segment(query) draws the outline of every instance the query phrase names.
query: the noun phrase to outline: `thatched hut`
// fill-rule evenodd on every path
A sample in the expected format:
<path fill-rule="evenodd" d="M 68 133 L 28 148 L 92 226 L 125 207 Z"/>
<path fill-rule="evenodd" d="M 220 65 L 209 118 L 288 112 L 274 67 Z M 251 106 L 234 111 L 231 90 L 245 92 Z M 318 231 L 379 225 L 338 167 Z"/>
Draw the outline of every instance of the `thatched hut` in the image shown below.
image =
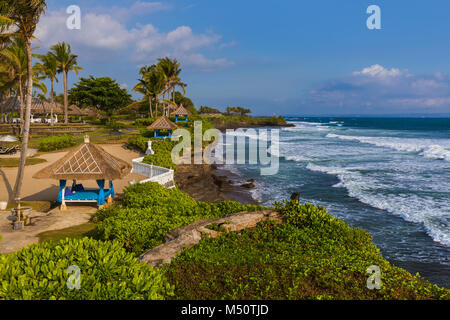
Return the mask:
<path fill-rule="evenodd" d="M 183 105 L 181 105 L 175 111 L 171 113 L 172 116 L 175 115 L 175 123 L 184 122 L 182 123 L 187 123 L 188 121 L 188 116 L 191 115 L 191 111 L 190 113 L 185 107 L 184 109 Z M 184 119 L 179 119 L 180 116 L 184 117 Z"/>
<path fill-rule="evenodd" d="M 62 210 L 66 209 L 66 202 L 96 202 L 100 206 L 105 205 L 105 199 L 107 199 L 109 204 L 114 196 L 114 189 L 112 181 L 116 179 L 121 179 L 131 172 L 131 165 L 113 156 L 97 145 L 90 143 L 89 136 L 86 136 L 83 144 L 66 154 L 64 157 L 36 173 L 32 178 L 41 179 L 56 179 L 60 181 L 60 189 L 58 197 Z M 85 190 L 81 184 L 76 184 L 76 180 L 96 180 L 100 189 L 96 190 Z M 66 188 L 66 180 L 73 180 L 72 189 Z M 109 189 L 104 189 L 105 184 L 105 180 L 109 180 Z"/>
<path fill-rule="evenodd" d="M 49 114 L 53 111 L 54 114 L 64 114 L 63 109 L 58 104 L 54 103 L 52 104 L 44 100 L 34 97 L 33 96 L 31 107 L 31 113 L 38 115 L 45 115 Z M 0 103 L 0 113 L 16 112 L 20 112 L 20 101 L 18 97 L 9 97 Z"/>
<path fill-rule="evenodd" d="M 164 138 L 169 137 L 169 139 L 172 135 L 172 130 L 174 130 L 178 128 L 179 127 L 172 122 L 166 117 L 164 115 L 156 120 L 149 126 L 146 128 L 149 130 L 154 130 L 154 137 L 157 138 Z M 168 134 L 167 136 L 163 136 L 160 132 L 162 130 L 167 130 Z"/>
<path fill-rule="evenodd" d="M 75 116 L 87 116 L 88 114 L 89 113 L 85 110 L 84 110 L 73 104 L 70 106 L 68 106 L 68 115 Z"/>
<path fill-rule="evenodd" d="M 33 115 L 39 115 L 47 117 L 50 116 L 52 120 L 54 115 L 61 115 L 65 113 L 62 107 L 56 103 L 51 103 L 41 99 L 34 97 L 33 96 L 32 101 L 31 108 L 32 122 L 34 122 Z M 0 114 L 12 113 L 17 112 L 15 113 L 20 113 L 21 104 L 19 97 L 13 96 L 15 97 L 9 97 L 4 100 L 0 103 Z M 25 108 L 25 102 L 22 107 Z"/>

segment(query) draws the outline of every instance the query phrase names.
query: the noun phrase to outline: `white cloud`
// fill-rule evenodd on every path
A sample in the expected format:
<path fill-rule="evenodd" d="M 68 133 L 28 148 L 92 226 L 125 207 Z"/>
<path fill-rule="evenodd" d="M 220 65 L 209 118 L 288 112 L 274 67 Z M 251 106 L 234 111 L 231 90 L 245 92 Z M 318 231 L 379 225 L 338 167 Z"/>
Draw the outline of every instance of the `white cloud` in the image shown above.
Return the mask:
<path fill-rule="evenodd" d="M 68 16 L 64 10 L 50 11 L 42 17 L 36 32 L 37 38 L 41 40 L 40 47 L 48 47 L 60 41 L 65 41 L 71 44 L 78 54 L 91 59 L 105 59 L 115 54 L 120 54 L 124 52 L 131 52 L 130 57 L 133 61 L 146 64 L 154 62 L 157 58 L 165 56 L 176 58 L 185 65 L 198 67 L 207 70 L 229 66 L 233 63 L 224 58 L 208 58 L 200 51 L 216 46 L 220 47 L 221 36 L 212 32 L 196 33 L 188 26 L 180 26 L 168 32 L 161 32 L 153 24 L 139 25 L 132 28 L 127 28 L 126 24 L 119 19 L 114 16 L 109 13 L 96 13 L 92 12 L 82 14 L 81 30 L 70 30 L 66 28 L 66 20 Z M 163 6 L 160 2 L 138 2 L 129 8 L 122 8 L 121 16 L 134 15 L 141 11 L 162 10 Z"/>
<path fill-rule="evenodd" d="M 369 67 L 367 67 L 360 71 L 353 72 L 353 75 L 361 75 L 380 78 L 398 77 L 405 74 L 406 72 L 396 68 L 393 68 L 389 70 L 378 64 L 376 64 Z"/>

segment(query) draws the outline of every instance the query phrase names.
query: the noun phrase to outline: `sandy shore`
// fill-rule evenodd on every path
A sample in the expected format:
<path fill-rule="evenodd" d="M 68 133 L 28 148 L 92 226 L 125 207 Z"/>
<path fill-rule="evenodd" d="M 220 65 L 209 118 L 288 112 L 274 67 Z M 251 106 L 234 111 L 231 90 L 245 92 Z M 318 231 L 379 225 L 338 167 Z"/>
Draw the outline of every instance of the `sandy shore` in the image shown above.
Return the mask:
<path fill-rule="evenodd" d="M 25 171 L 25 176 L 22 189 L 21 198 L 24 201 L 56 201 L 59 190 L 59 181 L 43 179 L 33 179 L 32 176 L 38 171 L 63 157 L 68 151 L 62 152 L 47 153 L 39 155 L 39 158 L 47 160 L 47 162 L 30 166 L 26 166 Z M 12 193 L 18 169 L 14 168 L 0 168 L 0 201 L 8 201 Z M 131 164 L 132 159 L 140 157 L 139 153 L 129 150 L 118 144 L 105 144 L 101 145 L 106 151 Z M 123 179 L 114 181 L 114 187 L 117 193 L 122 193 L 124 188 L 129 185 L 130 181 L 135 180 L 137 181 L 146 178 L 136 174 L 130 174 Z M 90 188 L 98 188 L 96 181 L 83 181 L 83 186 Z"/>

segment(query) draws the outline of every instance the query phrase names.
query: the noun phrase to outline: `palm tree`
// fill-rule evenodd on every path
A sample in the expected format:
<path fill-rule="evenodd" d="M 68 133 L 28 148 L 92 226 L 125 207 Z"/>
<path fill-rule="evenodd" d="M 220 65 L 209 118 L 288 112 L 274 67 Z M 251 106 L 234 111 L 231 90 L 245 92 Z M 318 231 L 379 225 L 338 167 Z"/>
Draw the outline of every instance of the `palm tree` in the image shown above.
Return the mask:
<path fill-rule="evenodd" d="M 57 62 L 55 58 L 52 54 L 48 53 L 45 55 L 38 55 L 38 58 L 43 62 L 35 64 L 35 67 L 38 73 L 49 79 L 51 83 L 50 102 L 52 106 L 51 113 L 51 122 L 50 122 L 53 127 L 54 123 L 53 115 L 54 95 L 54 81 L 58 82 L 57 73 Z"/>
<path fill-rule="evenodd" d="M 185 90 L 186 84 L 182 82 L 179 76 L 181 72 L 180 63 L 175 59 L 171 60 L 168 56 L 164 58 L 158 59 L 158 67 L 161 71 L 164 76 L 165 86 L 165 92 L 168 95 L 167 100 L 172 99 L 172 102 L 175 103 L 175 89 L 178 85 L 182 90 L 185 95 Z"/>
<path fill-rule="evenodd" d="M 0 35 L 2 39 L 21 38 L 24 40 L 26 46 L 27 62 L 27 88 L 24 129 L 22 139 L 21 154 L 19 167 L 13 192 L 12 198 L 20 197 L 21 189 L 23 181 L 25 165 L 27 154 L 29 134 L 33 84 L 32 51 L 31 48 L 31 41 L 37 25 L 40 19 L 41 14 L 45 12 L 47 6 L 45 0 L 15 0 L 13 1 L 0 1 Z"/>
<path fill-rule="evenodd" d="M 14 40 L 11 44 L 0 52 L 0 56 L 3 63 L 5 63 L 8 67 L 4 69 L 4 75 L 8 78 L 7 82 L 3 84 L 2 90 L 16 88 L 20 106 L 19 110 L 20 118 L 21 134 L 23 130 L 24 112 L 25 99 L 24 92 L 28 71 L 27 66 L 28 62 L 27 61 L 26 46 L 24 40 L 20 38 Z"/>
<path fill-rule="evenodd" d="M 24 111 L 25 100 L 24 91 L 27 87 L 27 83 L 26 83 L 28 71 L 25 42 L 20 38 L 12 40 L 8 47 L 0 51 L 0 61 L 3 67 L 1 72 L 3 81 L 0 85 L 0 90 L 3 91 L 14 89 L 17 93 L 20 106 L 19 108 L 20 118 L 21 134 L 23 133 Z M 37 88 L 45 94 L 47 89 L 41 78 L 39 76 L 33 75 L 33 86 Z"/>
<path fill-rule="evenodd" d="M 78 76 L 78 71 L 84 70 L 79 66 L 77 66 L 78 60 L 77 62 L 78 55 L 72 54 L 70 45 L 64 42 L 61 42 L 49 48 L 52 50 L 49 54 L 53 56 L 57 63 L 57 72 L 63 74 L 64 90 L 64 103 L 65 123 L 68 124 L 68 73 L 73 70 Z"/>
<path fill-rule="evenodd" d="M 57 73 L 57 62 L 54 56 L 48 53 L 49 54 L 43 55 L 38 55 L 36 56 L 40 59 L 42 63 L 36 63 L 35 66 L 34 66 L 38 73 L 50 80 L 51 86 L 50 97 L 50 101 L 53 105 L 54 99 L 54 82 L 58 82 Z"/>
<path fill-rule="evenodd" d="M 152 101 L 155 100 L 155 112 L 156 118 L 158 113 L 159 97 L 164 90 L 165 84 L 163 75 L 156 65 L 152 65 L 150 66 L 145 66 L 141 68 L 139 74 L 141 75 L 141 79 L 138 79 L 139 83 L 132 89 L 136 92 L 141 93 L 148 98 L 150 109 L 150 116 L 153 117 Z"/>

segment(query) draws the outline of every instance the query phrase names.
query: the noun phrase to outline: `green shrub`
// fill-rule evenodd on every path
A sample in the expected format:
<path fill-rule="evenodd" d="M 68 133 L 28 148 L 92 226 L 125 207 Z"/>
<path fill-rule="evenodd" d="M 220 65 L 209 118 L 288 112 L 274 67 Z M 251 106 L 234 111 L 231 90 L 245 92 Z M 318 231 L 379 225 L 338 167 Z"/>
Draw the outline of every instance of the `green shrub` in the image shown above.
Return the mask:
<path fill-rule="evenodd" d="M 147 145 L 148 139 L 143 137 L 144 136 L 136 135 L 135 136 L 131 136 L 128 140 L 127 144 L 131 147 L 140 151 L 144 154 L 147 149 Z"/>
<path fill-rule="evenodd" d="M 177 299 L 342 299 L 450 299 L 450 291 L 429 283 L 417 275 L 413 276 L 406 271 L 391 265 L 380 255 L 379 250 L 371 241 L 371 236 L 364 230 L 351 227 L 344 222 L 328 214 L 324 208 L 314 206 L 310 204 L 302 205 L 292 202 L 277 204 L 277 208 L 286 218 L 287 222 L 280 224 L 270 221 L 260 223 L 256 228 L 244 230 L 241 234 L 230 233 L 215 239 L 202 239 L 198 245 L 181 253 L 170 265 L 166 266 L 168 279 L 175 287 L 175 295 Z M 382 286 L 380 290 L 369 290 L 366 285 L 369 276 L 366 272 L 370 265 L 380 266 Z"/>
<path fill-rule="evenodd" d="M 173 142 L 169 140 L 165 140 L 160 142 L 154 143 L 152 144 L 152 148 L 156 153 L 152 155 L 148 155 L 143 159 L 143 163 L 152 164 L 156 166 L 172 169 L 177 172 L 177 165 L 172 161 L 172 157 L 171 155 L 172 149 L 176 142 Z"/>
<path fill-rule="evenodd" d="M 32 245 L 15 253 L 0 256 L 0 299 L 60 299 L 87 300 L 146 299 L 162 299 L 172 294 L 173 289 L 168 283 L 162 272 L 142 263 L 132 255 L 128 253 L 116 242 L 102 242 L 87 238 L 81 239 L 68 239 L 57 242 L 49 242 Z M 74 289 L 70 290 L 66 284 L 71 274 L 67 274 L 67 268 L 72 265 L 80 267 L 80 289 Z"/>
<path fill-rule="evenodd" d="M 122 205 L 98 211 L 92 220 L 98 222 L 96 237 L 103 240 L 117 240 L 129 251 L 140 254 L 149 249 L 162 243 L 167 232 L 176 228 L 182 227 L 201 219 L 222 217 L 234 212 L 262 210 L 262 206 L 251 205 L 247 206 L 233 201 L 228 201 L 217 204 L 212 204 L 204 202 L 197 202 L 188 195 L 176 189 L 167 189 L 156 183 L 136 184 L 127 188 L 124 195 Z"/>
<path fill-rule="evenodd" d="M 156 120 L 153 118 L 137 118 L 135 121 L 135 125 L 140 127 L 145 126 L 149 126 Z"/>
<path fill-rule="evenodd" d="M 39 142 L 38 151 L 43 152 L 45 152 L 57 150 L 65 148 L 71 147 L 77 144 L 71 135 L 63 135 L 61 136 L 53 136 L 45 138 L 44 138 Z"/>

